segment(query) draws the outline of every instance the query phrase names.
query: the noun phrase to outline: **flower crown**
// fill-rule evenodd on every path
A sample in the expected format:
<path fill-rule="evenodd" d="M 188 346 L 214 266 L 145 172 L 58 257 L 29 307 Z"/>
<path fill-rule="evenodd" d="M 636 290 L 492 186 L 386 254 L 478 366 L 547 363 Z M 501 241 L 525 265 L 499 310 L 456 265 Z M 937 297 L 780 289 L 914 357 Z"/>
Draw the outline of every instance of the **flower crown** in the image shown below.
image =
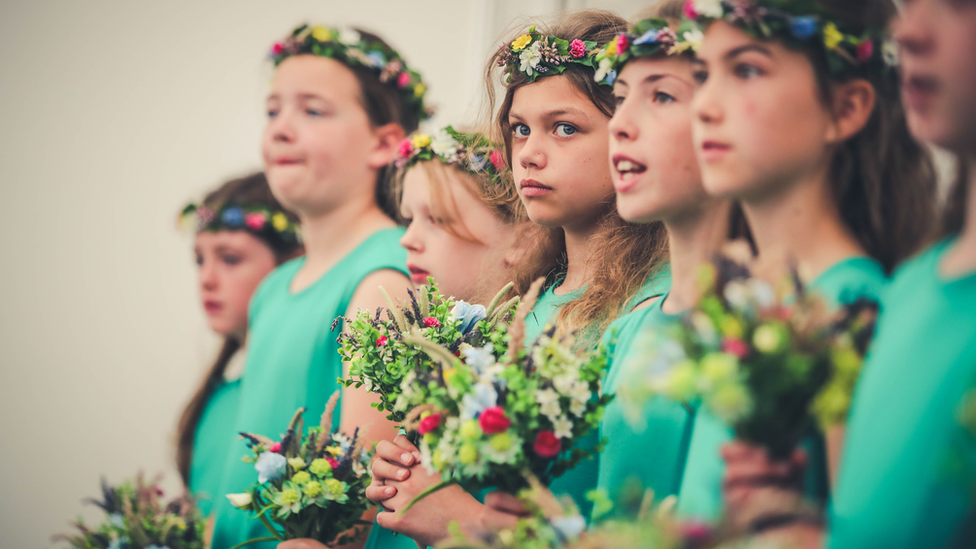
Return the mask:
<path fill-rule="evenodd" d="M 846 33 L 831 19 L 825 11 L 810 0 L 687 0 L 684 6 L 684 13 L 687 18 L 703 27 L 715 20 L 721 19 L 742 29 L 756 38 L 762 39 L 781 38 L 788 44 L 821 44 L 826 54 L 830 71 L 836 74 L 843 73 L 852 67 L 867 66 L 878 69 L 895 66 L 898 62 L 896 45 L 883 29 L 869 29 L 860 34 Z"/>
<path fill-rule="evenodd" d="M 579 64 L 596 69 L 593 57 L 598 46 L 596 42 L 575 39 L 570 41 L 551 35 L 546 36 L 536 31 L 534 25 L 529 28 L 527 33 L 521 35 L 509 44 L 501 44 L 497 62 L 499 67 L 505 67 L 508 82 L 516 71 L 521 73 L 531 82 L 535 82 L 538 77 L 560 74 L 565 70 L 568 64 Z"/>
<path fill-rule="evenodd" d="M 619 34 L 596 52 L 595 59 L 598 64 L 596 69 L 595 80 L 599 83 L 613 86 L 618 73 L 627 62 L 634 58 L 659 54 L 676 55 L 688 51 L 695 52 L 703 39 L 702 31 L 689 21 L 683 21 L 677 32 L 671 28 L 665 19 L 651 18 L 638 22 L 634 27 L 632 32 Z"/>
<path fill-rule="evenodd" d="M 178 225 L 183 230 L 200 232 L 205 231 L 214 232 L 224 230 L 246 230 L 257 235 L 276 239 L 286 244 L 295 244 L 301 241 L 299 225 L 281 210 L 273 210 L 261 204 L 228 204 L 217 210 L 205 205 L 190 203 L 184 207 L 179 216 Z"/>
<path fill-rule="evenodd" d="M 351 28 L 335 29 L 319 25 L 315 26 L 303 25 L 296 28 L 288 37 L 272 46 L 269 55 L 276 67 L 289 57 L 301 54 L 312 54 L 336 60 L 352 67 L 364 67 L 378 74 L 380 82 L 395 88 L 399 91 L 402 101 L 409 109 L 413 110 L 421 121 L 429 119 L 433 112 L 423 104 L 427 88 L 423 82 L 420 74 L 408 67 L 398 52 L 381 42 L 367 40 L 359 32 Z"/>
<path fill-rule="evenodd" d="M 398 149 L 398 156 L 395 163 L 398 168 L 406 168 L 414 165 L 418 162 L 436 158 L 446 164 L 459 167 L 476 176 L 486 176 L 496 184 L 507 170 L 507 164 L 499 146 L 481 134 L 460 132 L 448 126 L 431 135 L 417 133 L 402 141 Z"/>

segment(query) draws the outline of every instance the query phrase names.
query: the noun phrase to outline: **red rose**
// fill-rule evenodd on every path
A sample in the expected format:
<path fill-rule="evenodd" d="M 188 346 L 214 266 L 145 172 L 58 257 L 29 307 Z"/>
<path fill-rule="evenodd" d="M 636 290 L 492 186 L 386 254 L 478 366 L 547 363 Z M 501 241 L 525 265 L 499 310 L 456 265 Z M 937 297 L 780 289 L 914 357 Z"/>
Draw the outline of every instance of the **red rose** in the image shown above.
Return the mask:
<path fill-rule="evenodd" d="M 736 338 L 727 338 L 722 343 L 722 351 L 731 354 L 741 359 L 745 358 L 749 353 L 749 346 L 741 340 Z"/>
<path fill-rule="evenodd" d="M 274 56 L 280 55 L 284 50 L 284 46 L 280 43 L 275 43 L 272 47 L 271 54 Z"/>
<path fill-rule="evenodd" d="M 479 415 L 479 424 L 485 434 L 494 434 L 506 431 L 511 426 L 511 421 L 506 417 L 503 409 L 497 405 L 486 409 Z"/>
<path fill-rule="evenodd" d="M 441 326 L 441 324 L 438 319 L 432 317 L 428 317 L 424 319 L 424 324 L 428 327 L 432 327 L 436 328 Z"/>
<path fill-rule="evenodd" d="M 269 449 L 270 452 L 279 453 L 281 452 L 282 446 L 280 442 L 275 442 L 277 443 L 272 444 Z"/>
<path fill-rule="evenodd" d="M 377 339 L 376 343 L 377 347 L 382 347 L 387 345 L 388 341 L 388 337 L 384 335 L 380 335 Z"/>
<path fill-rule="evenodd" d="M 335 469 L 339 467 L 339 462 L 333 458 L 329 457 L 325 458 L 330 465 L 332 469 Z"/>
<path fill-rule="evenodd" d="M 871 57 L 873 53 L 873 42 L 870 38 L 860 43 L 857 47 L 857 55 L 858 59 L 861 63 L 868 61 Z"/>
<path fill-rule="evenodd" d="M 420 435 L 424 435 L 436 429 L 441 424 L 441 417 L 439 413 L 432 413 L 421 420 L 418 427 L 418 432 Z"/>
<path fill-rule="evenodd" d="M 405 159 L 410 157 L 413 152 L 413 148 L 411 140 L 408 138 L 403 140 L 400 144 L 398 148 L 398 155 L 401 159 Z"/>
<path fill-rule="evenodd" d="M 556 456 L 561 450 L 561 440 L 551 431 L 543 431 L 539 432 L 533 445 L 533 448 L 536 454 L 544 458 L 551 458 Z"/>

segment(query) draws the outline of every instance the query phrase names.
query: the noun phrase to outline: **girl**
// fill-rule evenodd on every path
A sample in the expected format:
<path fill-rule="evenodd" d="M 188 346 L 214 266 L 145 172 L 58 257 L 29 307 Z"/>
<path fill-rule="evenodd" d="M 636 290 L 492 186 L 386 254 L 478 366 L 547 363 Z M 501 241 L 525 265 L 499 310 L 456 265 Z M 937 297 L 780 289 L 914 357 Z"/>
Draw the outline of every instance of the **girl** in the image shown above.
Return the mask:
<path fill-rule="evenodd" d="M 234 431 L 279 434 L 297 408 L 307 406 L 307 417 L 319 417 L 329 396 L 341 387 L 335 380 L 344 374 L 331 324 L 336 317 L 352 315 L 360 308 L 373 309 L 384 304 L 378 285 L 403 298 L 409 285 L 403 252 L 397 243 L 403 232 L 397 228 L 378 183 L 407 131 L 412 131 L 426 114 L 423 105 L 424 85 L 394 50 L 376 36 L 351 29 L 301 26 L 271 50 L 276 70 L 267 102 L 268 122 L 262 144 L 267 176 L 275 196 L 299 217 L 307 256 L 281 266 L 264 281 L 251 303 L 248 354 Z M 334 422 L 347 434 L 358 428 L 358 437 L 367 444 L 395 437 L 394 426 L 370 405 L 371 399 L 365 390 L 345 389 Z M 261 535 L 263 527 L 225 501 L 218 505 L 213 547 L 221 549 Z M 221 493 L 233 493 L 254 482 L 254 468 L 240 462 L 244 445 L 235 445 L 225 458 Z"/>
<path fill-rule="evenodd" d="M 211 329 L 224 338 L 223 345 L 208 373 L 181 415 L 177 430 L 177 468 L 188 490 L 200 499 L 200 510 L 208 516 L 214 499 L 222 495 L 218 492 L 222 471 L 223 459 L 234 437 L 233 427 L 240 390 L 240 380 L 227 381 L 224 375 L 228 365 L 245 343 L 248 303 L 260 281 L 278 265 L 301 254 L 302 248 L 296 232 L 297 220 L 283 209 L 271 193 L 263 173 L 258 172 L 226 183 L 206 196 L 200 206 L 192 204 L 183 209 L 182 217 L 196 232 L 194 251 L 198 268 L 201 301 Z"/>
<path fill-rule="evenodd" d="M 547 287 L 527 321 L 526 341 L 531 343 L 552 320 L 563 330 L 582 329 L 581 345 L 593 344 L 613 318 L 660 291 L 665 245 L 663 228 L 658 224 L 637 227 L 625 225 L 614 207 L 612 179 L 607 161 L 608 123 L 615 104 L 610 87 L 597 84 L 589 51 L 598 43 L 605 43 L 625 28 L 622 19 L 604 12 L 588 11 L 569 15 L 547 33 L 536 32 L 534 27 L 505 44 L 489 65 L 488 76 L 491 83 L 496 63 L 505 68 L 508 78 L 497 120 L 517 189 L 530 219 L 544 229 L 539 238 L 544 261 L 520 263 L 519 270 L 550 275 Z M 402 468 L 416 463 L 409 449 L 388 452 L 378 447 L 378 454 L 388 461 L 374 465 L 374 474 L 395 489 L 396 499 L 383 503 L 392 510 L 403 506 L 433 481 L 421 480 L 421 475 Z M 437 493 L 395 520 L 404 522 L 425 512 L 421 507 L 436 508 L 441 520 L 426 520 L 415 539 L 426 544 L 445 538 L 449 521 L 468 518 L 451 505 L 434 503 Z M 570 493 L 584 513 L 590 512 L 585 493 L 596 485 L 596 461 L 584 462 L 555 481 L 551 488 L 555 493 Z M 511 495 L 494 492 L 487 495 L 479 522 L 489 526 L 512 523 L 513 512 L 520 512 Z M 550 49 L 559 41 L 570 53 L 570 59 L 553 60 Z"/>
<path fill-rule="evenodd" d="M 976 383 L 976 149 L 976 3 L 945 0 L 913 0 L 906 3 L 894 33 L 900 48 L 904 103 L 910 129 L 917 138 L 930 141 L 957 154 L 960 167 L 958 180 L 949 195 L 942 234 L 944 239 L 901 267 L 886 293 L 885 310 L 855 394 L 837 491 L 830 523 L 830 547 L 839 549 L 869 547 L 903 548 L 916 547 L 970 547 L 976 537 L 972 489 L 952 475 L 950 446 L 960 439 L 973 446 L 972 433 L 963 430 L 956 419 L 963 393 Z"/>
<path fill-rule="evenodd" d="M 698 301 L 696 270 L 701 263 L 710 261 L 729 236 L 743 236 L 740 231 L 731 231 L 734 214 L 729 200 L 710 198 L 703 188 L 692 139 L 691 102 L 696 88 L 690 46 L 678 30 L 683 1 L 673 0 L 657 4 L 649 14 L 652 18 L 639 22 L 630 32 L 615 39 L 606 55 L 618 75 L 613 86 L 618 106 L 610 122 L 610 152 L 619 213 L 627 221 L 637 223 L 663 222 L 668 231 L 672 282 L 667 294 L 643 307 L 616 320 L 604 336 L 604 344 L 611 353 L 610 366 L 603 389 L 614 394 L 630 375 L 640 374 L 647 362 L 641 343 L 646 333 L 676 319 L 679 313 Z M 678 493 L 693 417 L 684 405 L 658 398 L 643 409 L 643 429 L 634 429 L 618 399 L 608 405 L 601 426 L 601 435 L 607 442 L 600 457 L 598 485 L 616 502 L 627 492 L 639 496 L 641 489 L 652 489 L 657 499 Z"/>
<path fill-rule="evenodd" d="M 898 97 L 897 75 L 885 62 L 886 54 L 880 36 L 896 9 L 889 0 L 819 1 L 811 3 L 689 1 L 685 12 L 706 30 L 698 54 L 700 87 L 694 102 L 694 134 L 705 188 L 710 194 L 740 199 L 762 262 L 785 274 L 787 265 L 795 260 L 809 287 L 837 305 L 865 296 L 876 300 L 888 272 L 922 245 L 933 217 L 934 170 L 926 151 L 909 136 Z M 678 507 L 687 513 L 714 519 L 720 508 L 721 463 L 718 449 L 730 439 L 728 430 L 703 412 L 697 419 Z M 832 433 L 825 453 L 822 439 L 811 437 L 805 444 L 809 462 L 806 480 L 806 495 L 824 503 L 829 489 L 828 475 L 836 473 L 840 437 Z M 729 482 L 728 510 L 738 510 L 752 483 Z M 736 444 L 725 452 L 731 478 L 743 449 Z"/>

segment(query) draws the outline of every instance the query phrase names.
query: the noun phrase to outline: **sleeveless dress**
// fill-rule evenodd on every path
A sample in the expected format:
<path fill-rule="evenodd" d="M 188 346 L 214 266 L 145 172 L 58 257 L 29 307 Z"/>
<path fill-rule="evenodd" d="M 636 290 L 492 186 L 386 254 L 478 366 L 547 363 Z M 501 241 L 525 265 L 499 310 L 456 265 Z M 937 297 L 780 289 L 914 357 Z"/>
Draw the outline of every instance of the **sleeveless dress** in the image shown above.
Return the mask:
<path fill-rule="evenodd" d="M 203 410 L 194 435 L 193 452 L 190 465 L 189 490 L 192 495 L 197 498 L 198 506 L 204 516 L 208 516 L 215 502 L 223 498 L 224 494 L 220 493 L 224 462 L 228 450 L 239 436 L 234 430 L 234 424 L 237 416 L 241 382 L 240 378 L 230 381 L 223 381 L 214 389 Z"/>
<path fill-rule="evenodd" d="M 306 406 L 305 421 L 314 423 L 321 415 L 330 396 L 341 387 L 337 380 L 344 372 L 336 338 L 341 325 L 332 331 L 333 319 L 345 315 L 354 293 L 364 278 L 379 270 L 393 270 L 406 275 L 406 252 L 399 244 L 403 228 L 378 230 L 310 286 L 296 293 L 291 293 L 290 286 L 294 277 L 304 264 L 304 257 L 283 264 L 264 280 L 252 299 L 250 311 L 248 355 L 244 375 L 241 381 L 239 407 L 233 431 L 254 432 L 275 438 L 286 429 L 289 420 L 299 407 Z M 224 549 L 253 538 L 268 535 L 260 521 L 233 507 L 223 495 L 247 490 L 257 479 L 253 464 L 242 463 L 241 459 L 247 452 L 245 441 L 237 440 L 222 461 L 224 470 L 220 493 L 214 506 L 216 520 L 212 548 Z M 263 543 L 250 546 L 262 549 L 272 549 L 276 543 Z M 340 413 L 335 413 L 332 427 L 340 424 Z"/>

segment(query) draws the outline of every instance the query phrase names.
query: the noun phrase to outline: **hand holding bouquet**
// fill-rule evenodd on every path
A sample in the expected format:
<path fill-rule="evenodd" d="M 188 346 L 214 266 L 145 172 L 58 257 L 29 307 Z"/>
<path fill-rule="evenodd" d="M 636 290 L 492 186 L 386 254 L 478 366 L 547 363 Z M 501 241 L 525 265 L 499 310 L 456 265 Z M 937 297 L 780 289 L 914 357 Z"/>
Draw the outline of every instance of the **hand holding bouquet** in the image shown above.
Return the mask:
<path fill-rule="evenodd" d="M 395 306 L 384 290 L 388 305 L 385 319 L 381 308 L 375 314 L 361 309 L 353 319 L 344 319 L 349 329 L 339 335 L 340 353 L 349 366 L 348 378 L 340 381 L 347 387 L 366 387 L 367 391 L 379 394 L 380 400 L 376 407 L 390 412 L 387 418 L 398 423 L 404 420 L 403 402 L 398 403 L 404 378 L 411 373 L 433 371 L 433 363 L 430 357 L 416 345 L 406 344 L 404 335 L 419 332 L 423 337 L 453 353 L 457 353 L 463 344 L 482 348 L 487 342 L 490 334 L 502 322 L 511 320 L 518 297 L 502 303 L 502 298 L 512 289 L 512 284 L 507 285 L 497 294 L 488 307 L 454 300 L 441 295 L 436 284 L 431 280 L 429 285 L 410 292 L 410 300 Z M 333 329 L 337 327 L 340 319 L 336 319 Z"/>
<path fill-rule="evenodd" d="M 109 486 L 103 479 L 102 484 L 103 500 L 90 499 L 85 501 L 95 504 L 105 511 L 107 521 L 95 528 L 89 528 L 79 519 L 75 524 L 78 534 L 56 536 L 54 540 L 64 540 L 77 549 L 161 549 L 165 547 L 172 549 L 204 549 L 204 520 L 191 497 L 184 495 L 162 506 L 160 499 L 163 493 L 156 482 L 146 484 L 140 474 L 134 482 L 126 481 L 116 487 Z"/>
<path fill-rule="evenodd" d="M 331 429 L 332 415 L 338 396 L 336 392 L 328 402 L 319 427 L 313 427 L 303 436 L 303 407 L 297 411 L 280 443 L 259 435 L 241 432 L 253 454 L 245 457 L 245 461 L 253 462 L 258 473 L 258 481 L 248 492 L 227 495 L 232 504 L 240 509 L 252 512 L 268 529 L 271 536 L 246 541 L 235 547 L 263 541 L 309 538 L 327 544 L 336 541 L 340 545 L 354 541 L 361 532 L 345 533 L 363 522 L 360 518 L 370 505 L 364 494 L 371 478 L 368 474 L 369 454 L 362 447 L 355 432 L 351 438 Z"/>

